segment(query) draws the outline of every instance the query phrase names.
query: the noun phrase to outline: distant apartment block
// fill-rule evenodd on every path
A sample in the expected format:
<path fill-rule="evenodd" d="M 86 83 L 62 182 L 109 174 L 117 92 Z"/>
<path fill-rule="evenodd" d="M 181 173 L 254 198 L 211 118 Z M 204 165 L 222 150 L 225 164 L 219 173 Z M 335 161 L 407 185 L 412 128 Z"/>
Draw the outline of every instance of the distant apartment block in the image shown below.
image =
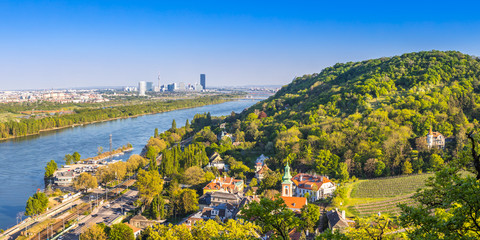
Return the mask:
<path fill-rule="evenodd" d="M 138 89 L 139 91 L 139 96 L 145 96 L 146 91 L 147 87 L 147 83 L 145 81 L 141 81 L 140 80 Z"/>
<path fill-rule="evenodd" d="M 204 74 L 200 74 L 200 84 L 202 87 L 204 91 L 206 88 L 206 75 Z"/>

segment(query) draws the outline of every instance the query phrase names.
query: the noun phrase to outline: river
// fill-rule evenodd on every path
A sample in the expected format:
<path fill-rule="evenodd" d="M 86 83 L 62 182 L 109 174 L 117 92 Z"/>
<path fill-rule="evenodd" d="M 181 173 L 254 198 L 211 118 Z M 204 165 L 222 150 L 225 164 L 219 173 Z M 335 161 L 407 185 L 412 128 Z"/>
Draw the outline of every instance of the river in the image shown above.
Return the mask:
<path fill-rule="evenodd" d="M 210 112 L 212 116 L 228 115 L 233 111 L 240 112 L 256 103 L 259 100 L 241 100 L 231 102 L 188 109 L 177 110 L 168 112 L 92 124 L 42 133 L 38 135 L 14 139 L 0 142 L 0 229 L 6 229 L 16 224 L 16 216 L 18 212 L 24 211 L 26 200 L 39 188 L 44 188 L 43 176 L 46 163 L 52 159 L 56 161 L 59 166 L 64 164 L 63 156 L 78 151 L 83 158 L 95 156 L 100 145 L 105 150 L 109 150 L 109 135 L 112 134 L 113 148 L 117 148 L 129 142 L 135 147 L 132 152 L 113 159 L 125 160 L 132 154 L 139 154 L 148 140 L 154 133 L 156 127 L 162 132 L 170 128 L 173 119 L 175 119 L 178 127 L 183 126 L 187 119 L 192 120 L 195 114 L 199 113 Z"/>

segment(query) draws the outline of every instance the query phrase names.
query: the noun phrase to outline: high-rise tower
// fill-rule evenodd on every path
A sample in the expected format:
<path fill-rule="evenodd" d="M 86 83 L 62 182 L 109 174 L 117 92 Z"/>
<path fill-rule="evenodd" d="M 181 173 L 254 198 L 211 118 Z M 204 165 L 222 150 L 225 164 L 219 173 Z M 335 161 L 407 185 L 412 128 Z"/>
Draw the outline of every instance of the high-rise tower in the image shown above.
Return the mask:
<path fill-rule="evenodd" d="M 205 74 L 200 74 L 200 83 L 202 86 L 204 91 L 206 88 L 206 78 Z"/>
<path fill-rule="evenodd" d="M 147 87 L 147 83 L 145 81 L 141 81 L 140 80 L 138 89 L 139 95 L 140 96 L 145 96 L 145 94 Z"/>

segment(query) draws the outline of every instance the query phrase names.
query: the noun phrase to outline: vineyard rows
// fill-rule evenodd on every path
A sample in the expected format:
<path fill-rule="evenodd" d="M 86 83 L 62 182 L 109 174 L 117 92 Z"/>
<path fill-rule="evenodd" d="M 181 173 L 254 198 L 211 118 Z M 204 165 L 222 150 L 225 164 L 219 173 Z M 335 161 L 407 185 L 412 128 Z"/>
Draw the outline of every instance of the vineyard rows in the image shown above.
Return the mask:
<path fill-rule="evenodd" d="M 425 185 L 425 180 L 432 176 L 432 174 L 419 174 L 421 175 L 405 176 L 382 179 L 368 180 L 360 182 L 355 186 L 351 193 L 351 197 L 358 198 L 376 198 L 395 197 L 415 192 L 419 188 L 423 188 Z"/>

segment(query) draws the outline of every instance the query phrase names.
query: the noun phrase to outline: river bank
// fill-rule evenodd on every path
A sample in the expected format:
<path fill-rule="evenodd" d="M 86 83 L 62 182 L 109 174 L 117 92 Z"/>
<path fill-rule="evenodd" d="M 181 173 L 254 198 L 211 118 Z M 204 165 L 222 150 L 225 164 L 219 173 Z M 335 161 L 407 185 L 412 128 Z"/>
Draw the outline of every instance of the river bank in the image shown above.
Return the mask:
<path fill-rule="evenodd" d="M 40 130 L 36 133 L 27 134 L 19 136 L 11 136 L 4 138 L 0 138 L 0 143 L 4 141 L 15 139 L 32 136 L 39 135 L 42 133 L 47 132 L 54 131 L 82 126 L 92 124 L 124 119 L 134 118 L 142 116 L 162 113 L 179 110 L 195 108 L 205 106 L 219 104 L 231 101 L 239 100 L 236 98 L 218 98 L 220 99 L 204 104 L 199 103 L 194 101 L 194 105 L 186 107 L 181 107 L 167 110 L 157 111 L 148 112 L 148 113 L 137 114 L 129 116 L 124 116 L 105 119 L 100 120 L 92 121 L 76 124 L 72 124 L 60 127 L 51 128 L 45 129 Z M 190 98 L 185 100 L 191 100 Z M 176 99 L 172 101 L 177 101 Z"/>
<path fill-rule="evenodd" d="M 128 144 L 126 145 L 114 150 L 102 153 L 96 156 L 80 160 L 80 162 L 97 161 L 102 161 L 107 159 L 111 157 L 117 157 L 124 154 L 126 152 L 130 152 L 134 149 L 131 144 Z"/>

